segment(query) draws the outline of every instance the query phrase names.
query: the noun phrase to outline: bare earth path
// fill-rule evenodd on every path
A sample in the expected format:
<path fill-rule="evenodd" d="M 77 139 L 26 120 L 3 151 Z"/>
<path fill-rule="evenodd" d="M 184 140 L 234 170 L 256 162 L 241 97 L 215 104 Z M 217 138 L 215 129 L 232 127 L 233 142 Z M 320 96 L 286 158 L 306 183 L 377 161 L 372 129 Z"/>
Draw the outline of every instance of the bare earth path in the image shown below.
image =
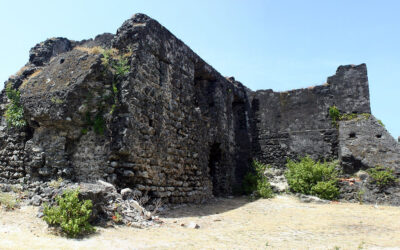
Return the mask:
<path fill-rule="evenodd" d="M 98 233 L 88 238 L 77 240 L 67 239 L 50 234 L 45 223 L 40 219 L 35 217 L 37 208 L 25 207 L 20 210 L 9 212 L 0 210 L 0 249 L 270 249 L 396 249 L 400 249 L 400 207 L 392 207 L 341 203 L 325 204 L 314 204 L 300 203 L 295 197 L 287 196 L 279 196 L 270 200 L 259 200 L 251 203 L 245 198 L 222 199 L 199 206 L 192 205 L 179 208 L 169 212 L 161 219 L 165 222 L 161 226 L 148 229 L 138 229 L 125 227 L 104 229 L 99 228 Z M 181 226 L 193 221 L 200 225 L 200 229 L 192 229 Z"/>

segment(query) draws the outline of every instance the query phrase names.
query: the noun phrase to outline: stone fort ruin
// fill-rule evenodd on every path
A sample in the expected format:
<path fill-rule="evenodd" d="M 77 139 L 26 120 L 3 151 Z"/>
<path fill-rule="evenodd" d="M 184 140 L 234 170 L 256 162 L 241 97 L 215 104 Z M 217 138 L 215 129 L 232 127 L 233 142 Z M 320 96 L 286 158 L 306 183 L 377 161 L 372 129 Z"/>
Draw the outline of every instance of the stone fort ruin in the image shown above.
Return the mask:
<path fill-rule="evenodd" d="M 333 125 L 328 109 L 335 104 L 342 113 L 371 114 L 366 64 L 340 66 L 324 85 L 284 92 L 268 90 L 252 91 L 232 77 L 228 78 L 222 76 L 182 42 L 156 21 L 143 14 L 136 14 L 119 28 L 115 35 L 106 33 L 89 40 L 73 41 L 63 38 L 51 38 L 31 48 L 28 64 L 6 82 L 5 86 L 20 92 L 19 104 L 23 109 L 24 126 L 9 126 L 4 116 L 10 101 L 5 89 L 1 92 L 0 161 L 0 183 L 22 183 L 53 180 L 59 177 L 77 182 L 91 182 L 102 180 L 112 183 L 119 189 L 128 187 L 142 192 L 147 191 L 151 197 L 161 198 L 170 203 L 199 202 L 213 196 L 232 194 L 241 184 L 244 174 L 249 170 L 252 159 L 256 159 L 278 170 L 284 169 L 287 158 L 295 159 L 308 154 L 316 159 L 339 159 L 345 173 L 349 174 L 381 164 L 394 169 L 396 175 L 400 176 L 400 146 L 373 116 L 355 120 L 339 122 L 339 126 Z M 397 204 L 400 193 L 395 189 L 389 202 Z"/>

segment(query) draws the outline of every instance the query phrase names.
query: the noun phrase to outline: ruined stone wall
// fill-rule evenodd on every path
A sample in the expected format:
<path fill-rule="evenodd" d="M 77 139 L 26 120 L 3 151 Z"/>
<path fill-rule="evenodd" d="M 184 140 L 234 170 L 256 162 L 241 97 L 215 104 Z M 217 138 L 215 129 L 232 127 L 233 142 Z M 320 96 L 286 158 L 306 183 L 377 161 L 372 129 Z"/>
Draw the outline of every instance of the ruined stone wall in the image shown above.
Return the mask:
<path fill-rule="evenodd" d="M 115 184 L 119 190 L 128 187 L 141 194 L 173 203 L 198 202 L 215 195 L 228 195 L 239 189 L 253 159 L 274 166 L 274 173 L 281 181 L 287 157 L 294 159 L 304 155 L 310 155 L 316 159 L 335 159 L 339 157 L 343 165 L 349 172 L 369 167 L 374 164 L 383 163 L 394 169 L 398 175 L 399 145 L 381 128 L 376 128 L 375 120 L 341 122 L 338 127 L 333 125 L 329 113 L 329 107 L 336 105 L 341 113 L 371 113 L 366 65 L 351 66 L 340 66 L 334 76 L 330 77 L 324 85 L 284 92 L 268 90 L 251 91 L 233 78 L 223 77 L 182 42 L 156 21 L 142 14 L 137 14 L 123 24 L 115 34 L 102 34 L 93 39 L 77 42 L 62 38 L 51 38 L 31 49 L 29 62 L 17 75 L 10 78 L 8 82 L 21 92 L 21 103 L 27 125 L 20 128 L 8 128 L 4 115 L 9 101 L 4 90 L 0 94 L 0 182 L 22 182 L 49 181 L 60 177 L 77 182 L 92 182 L 103 180 Z M 117 49 L 116 58 L 124 57 L 124 72 L 116 77 L 116 70 L 111 70 L 105 49 Z M 351 135 L 355 132 L 360 138 L 355 140 Z"/>
<path fill-rule="evenodd" d="M 10 148 L 9 139 L 4 139 L 1 145 L 0 159 L 4 158 L 4 166 L 13 170 L 0 172 L 5 180 L 25 177 L 30 181 L 55 179 L 59 176 L 79 182 L 91 182 L 101 179 L 115 184 L 120 188 L 130 187 L 152 197 L 160 197 L 169 202 L 201 201 L 213 195 L 229 194 L 235 186 L 239 186 L 251 160 L 250 107 L 245 88 L 241 83 L 223 77 L 156 21 L 144 15 L 139 14 L 124 23 L 115 35 L 106 34 L 89 41 L 76 42 L 61 38 L 55 38 L 39 44 L 31 50 L 30 61 L 20 75 L 10 79 L 13 86 L 21 91 L 21 100 L 28 125 L 19 131 L 29 131 L 29 135 L 18 139 L 18 148 L 14 153 L 22 158 L 20 166 L 9 165 Z M 128 59 L 129 72 L 117 82 L 109 75 L 101 53 L 89 49 L 94 46 L 112 47 L 130 55 Z M 100 134 L 94 129 L 93 123 L 99 116 L 105 124 Z M 2 124 L 6 135 L 13 134 L 7 127 L 3 118 Z"/>
<path fill-rule="evenodd" d="M 300 156 L 309 155 L 317 159 L 332 159 L 337 158 L 338 150 L 338 132 L 336 127 L 332 125 L 332 121 L 329 115 L 329 107 L 335 104 L 342 113 L 370 113 L 369 91 L 366 64 L 355 66 L 340 66 L 334 76 L 329 77 L 326 84 L 305 89 L 300 89 L 284 92 L 275 92 L 271 90 L 260 90 L 252 94 L 252 109 L 254 114 L 253 153 L 256 158 L 265 163 L 274 165 L 276 167 L 283 167 L 286 162 L 286 158 L 296 159 Z"/>

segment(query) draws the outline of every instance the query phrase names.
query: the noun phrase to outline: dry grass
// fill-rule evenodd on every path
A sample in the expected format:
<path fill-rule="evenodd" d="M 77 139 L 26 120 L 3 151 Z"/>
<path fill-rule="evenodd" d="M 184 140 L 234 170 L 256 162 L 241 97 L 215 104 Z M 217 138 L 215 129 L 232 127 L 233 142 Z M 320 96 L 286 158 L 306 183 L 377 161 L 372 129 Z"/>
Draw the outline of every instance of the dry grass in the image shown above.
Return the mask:
<path fill-rule="evenodd" d="M 11 210 L 17 207 L 18 206 L 18 202 L 16 197 L 10 193 L 6 193 L 0 192 L 0 205 L 4 207 L 8 210 Z"/>
<path fill-rule="evenodd" d="M 133 53 L 132 49 L 129 48 L 127 52 L 122 55 L 123 58 L 128 58 L 132 56 L 133 54 Z"/>
<path fill-rule="evenodd" d="M 86 52 L 90 54 L 100 54 L 104 53 L 105 50 L 101 47 L 100 46 L 90 47 L 77 46 L 77 47 L 73 48 L 80 51 Z"/>
<path fill-rule="evenodd" d="M 37 69 L 36 71 L 26 78 L 23 82 L 21 86 L 21 88 L 25 88 L 30 79 L 34 78 L 35 77 L 41 73 L 42 71 L 42 69 Z"/>
<path fill-rule="evenodd" d="M 14 75 L 18 76 L 22 75 L 23 72 L 27 69 L 29 68 L 27 66 L 23 66 L 23 67 L 19 69 L 19 71 Z"/>

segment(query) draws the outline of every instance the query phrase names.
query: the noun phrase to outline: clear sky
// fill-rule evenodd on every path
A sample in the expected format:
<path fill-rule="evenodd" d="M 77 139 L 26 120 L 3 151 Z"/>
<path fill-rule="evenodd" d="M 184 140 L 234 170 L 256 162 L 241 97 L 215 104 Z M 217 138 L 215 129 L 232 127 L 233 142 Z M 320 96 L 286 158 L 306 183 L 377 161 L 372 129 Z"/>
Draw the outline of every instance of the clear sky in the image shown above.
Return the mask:
<path fill-rule="evenodd" d="M 28 61 L 29 49 L 39 42 L 51 37 L 60 36 L 75 40 L 87 39 L 104 32 L 115 33 L 118 27 L 135 13 L 144 13 L 156 19 L 190 47 L 224 76 L 233 76 L 253 90 L 271 88 L 277 91 L 281 91 L 321 84 L 325 82 L 327 77 L 334 74 L 338 65 L 366 63 L 368 68 L 372 113 L 381 120 L 396 139 L 400 134 L 400 87 L 399 83 L 400 63 L 400 1 L 396 0 L 273 0 L 203 0 L 199 1 L 181 0 L 153 0 L 107 1 L 100 0 L 34 1 L 0 0 L 0 82 L 5 81 Z"/>

